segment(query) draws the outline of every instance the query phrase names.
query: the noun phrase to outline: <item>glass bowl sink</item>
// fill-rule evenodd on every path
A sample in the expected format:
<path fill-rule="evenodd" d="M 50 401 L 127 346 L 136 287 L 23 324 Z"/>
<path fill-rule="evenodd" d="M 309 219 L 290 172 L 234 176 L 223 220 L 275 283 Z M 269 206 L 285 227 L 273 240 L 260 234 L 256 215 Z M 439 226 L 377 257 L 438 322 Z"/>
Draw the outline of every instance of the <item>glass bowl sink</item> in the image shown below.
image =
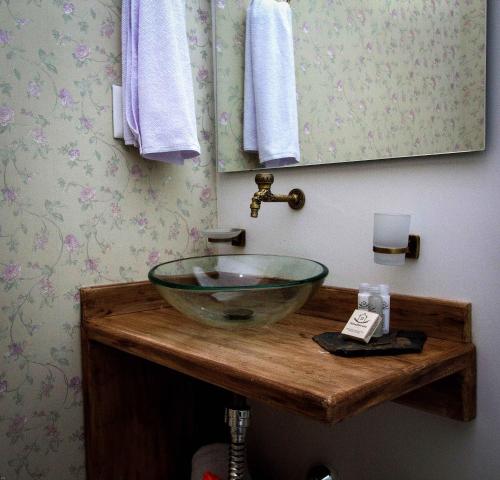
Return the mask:
<path fill-rule="evenodd" d="M 151 269 L 148 276 L 167 302 L 190 318 L 218 327 L 230 327 L 264 325 L 276 322 L 299 309 L 321 285 L 328 273 L 328 268 L 319 262 L 296 257 L 273 255 L 243 254 L 241 255 L 214 255 L 182 259 L 160 264 Z"/>

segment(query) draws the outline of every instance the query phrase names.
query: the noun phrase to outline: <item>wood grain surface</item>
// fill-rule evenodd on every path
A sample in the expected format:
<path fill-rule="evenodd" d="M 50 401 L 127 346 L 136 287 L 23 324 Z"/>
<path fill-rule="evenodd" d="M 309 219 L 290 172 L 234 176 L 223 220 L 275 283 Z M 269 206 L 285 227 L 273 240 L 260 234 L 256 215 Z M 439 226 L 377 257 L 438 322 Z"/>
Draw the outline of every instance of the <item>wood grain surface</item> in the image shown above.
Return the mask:
<path fill-rule="evenodd" d="M 471 420 L 476 414 L 476 390 L 475 351 L 471 339 L 471 308 L 469 303 L 398 295 L 392 295 L 392 327 L 402 329 L 421 329 L 429 336 L 422 353 L 399 356 L 348 358 L 336 357 L 321 349 L 312 339 L 315 334 L 341 330 L 356 305 L 356 291 L 325 286 L 296 314 L 272 326 L 234 330 L 223 330 L 205 326 L 190 320 L 165 303 L 149 281 L 81 289 L 82 319 L 82 349 L 87 480 L 186 480 L 190 478 L 191 456 L 201 445 L 229 440 L 222 416 L 233 392 L 323 421 L 334 423 L 388 400 L 458 420 Z"/>
<path fill-rule="evenodd" d="M 421 297 L 391 293 L 391 328 L 405 330 L 417 330 L 424 331 L 428 336 L 452 341 L 471 342 L 471 304 L 467 302 L 440 299 L 428 297 Z M 357 303 L 357 290 L 334 287 L 322 287 L 299 312 L 310 315 L 345 322 L 349 318 Z"/>
<path fill-rule="evenodd" d="M 200 446 L 216 442 L 227 441 L 224 420 L 224 411 L 229 393 L 208 384 L 137 357 L 88 339 L 83 335 L 82 342 L 84 363 L 83 368 L 84 404 L 85 410 L 86 470 L 87 480 L 177 480 L 190 478 L 192 456 Z"/>
<path fill-rule="evenodd" d="M 471 304 L 467 302 L 396 294 L 391 295 L 391 326 L 396 329 L 424 331 L 428 336 L 454 341 L 471 342 Z M 82 319 L 100 316 L 109 316 L 164 307 L 166 303 L 152 284 L 148 281 L 81 288 Z M 357 291 L 353 289 L 322 286 L 298 313 L 344 322 L 348 320 L 357 304 Z"/>
<path fill-rule="evenodd" d="M 311 340 L 312 336 L 327 331 L 340 331 L 353 308 L 354 290 L 326 287 L 297 314 L 271 326 L 231 330 L 217 329 L 194 322 L 161 301 L 145 283 L 139 283 L 136 291 L 131 286 L 101 287 L 82 290 L 83 314 L 88 338 L 116 348 L 234 392 L 328 422 L 337 422 L 387 400 L 392 400 L 437 380 L 468 369 L 474 362 L 474 346 L 466 341 L 470 336 L 470 305 L 466 303 L 415 297 L 393 296 L 393 327 L 422 329 L 430 336 L 422 353 L 393 357 L 347 359 L 333 356 L 324 351 Z M 473 395 L 473 388 L 463 390 L 461 385 L 453 390 L 452 396 Z M 408 397 L 408 405 L 417 406 L 423 400 Z M 423 325 L 417 324 L 418 313 L 412 307 L 422 311 Z M 462 419 L 469 419 L 472 409 L 468 408 Z M 433 409 L 446 415 L 446 406 Z M 89 298 L 91 302 L 89 309 L 85 303 Z M 147 300 L 153 308 L 147 310 Z M 447 333 L 451 340 L 442 339 Z M 455 404 L 453 417 L 457 417 Z M 442 405 L 442 398 L 435 398 Z"/>

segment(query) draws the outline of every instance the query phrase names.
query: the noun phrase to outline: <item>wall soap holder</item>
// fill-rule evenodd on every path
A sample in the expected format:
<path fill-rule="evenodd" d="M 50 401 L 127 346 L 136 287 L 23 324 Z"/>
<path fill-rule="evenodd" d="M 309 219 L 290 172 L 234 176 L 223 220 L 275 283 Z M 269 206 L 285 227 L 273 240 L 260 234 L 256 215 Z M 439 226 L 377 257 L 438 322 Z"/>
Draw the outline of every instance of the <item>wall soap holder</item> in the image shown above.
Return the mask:
<path fill-rule="evenodd" d="M 246 242 L 246 233 L 245 229 L 234 228 L 230 227 L 215 227 L 217 228 L 205 229 L 200 232 L 207 238 L 209 243 L 230 243 L 234 246 L 244 247 Z"/>

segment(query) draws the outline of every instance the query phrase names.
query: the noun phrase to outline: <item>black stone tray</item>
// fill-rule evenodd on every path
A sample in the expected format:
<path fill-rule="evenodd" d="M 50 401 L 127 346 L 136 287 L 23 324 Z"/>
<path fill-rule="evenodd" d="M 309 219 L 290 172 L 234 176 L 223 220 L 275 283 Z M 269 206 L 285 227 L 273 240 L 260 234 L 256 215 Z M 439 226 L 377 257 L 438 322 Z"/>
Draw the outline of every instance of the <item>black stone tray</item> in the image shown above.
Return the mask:
<path fill-rule="evenodd" d="M 373 356 L 396 355 L 421 352 L 427 337 L 425 333 L 418 331 L 397 331 L 372 340 L 367 344 L 363 343 L 344 337 L 341 333 L 335 332 L 327 332 L 313 337 L 313 340 L 318 343 L 321 347 L 333 354 L 346 357 Z"/>

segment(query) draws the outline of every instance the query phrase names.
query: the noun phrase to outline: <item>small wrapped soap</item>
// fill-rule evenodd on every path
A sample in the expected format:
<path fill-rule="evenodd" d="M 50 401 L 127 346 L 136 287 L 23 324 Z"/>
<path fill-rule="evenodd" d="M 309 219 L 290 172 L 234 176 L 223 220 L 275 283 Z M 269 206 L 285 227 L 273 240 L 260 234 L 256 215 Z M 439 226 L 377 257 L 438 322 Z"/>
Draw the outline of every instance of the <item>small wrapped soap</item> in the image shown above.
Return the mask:
<path fill-rule="evenodd" d="M 367 343 L 369 343 L 375 331 L 383 319 L 376 313 L 364 310 L 356 309 L 345 326 L 341 333 L 346 337 Z"/>

